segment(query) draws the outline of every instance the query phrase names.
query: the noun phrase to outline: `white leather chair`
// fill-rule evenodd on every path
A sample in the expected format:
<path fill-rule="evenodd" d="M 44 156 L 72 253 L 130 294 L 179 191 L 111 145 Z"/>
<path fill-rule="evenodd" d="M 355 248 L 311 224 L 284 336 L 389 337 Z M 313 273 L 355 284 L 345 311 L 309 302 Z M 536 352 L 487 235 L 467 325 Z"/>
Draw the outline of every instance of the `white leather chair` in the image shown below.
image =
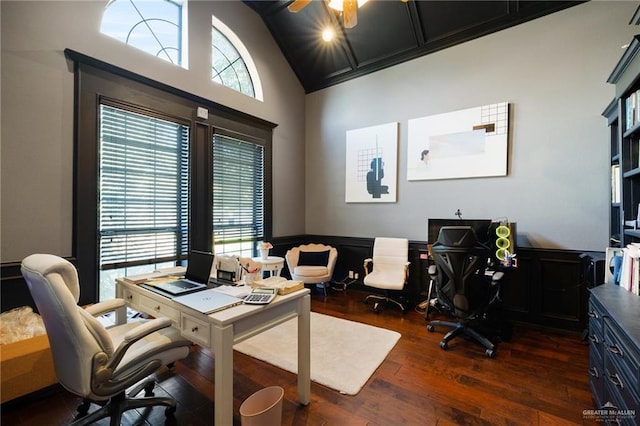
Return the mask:
<path fill-rule="evenodd" d="M 373 254 L 372 258 L 365 259 L 364 263 L 365 275 L 363 283 L 367 286 L 383 290 L 384 295 L 376 294 L 368 295 L 364 300 L 365 304 L 371 299 L 376 300 L 373 307 L 374 311 L 378 313 L 384 304 L 393 303 L 401 309 L 403 313 L 407 311 L 404 303 L 390 297 L 391 291 L 401 292 L 404 288 L 408 275 L 408 239 L 379 237 L 374 240 Z M 372 262 L 374 267 L 369 273 L 369 267 Z"/>
<path fill-rule="evenodd" d="M 110 416 L 110 425 L 120 425 L 120 420 L 123 412 L 135 408 L 158 405 L 166 406 L 165 414 L 170 415 L 176 410 L 176 400 L 166 397 L 151 397 L 155 382 L 151 380 L 142 381 L 162 366 L 184 358 L 189 354 L 190 341 L 183 339 L 167 317 L 146 321 L 138 321 L 106 328 L 94 317 L 126 307 L 124 300 L 116 299 L 92 305 L 85 309 L 77 305 L 79 298 L 79 286 L 76 268 L 63 258 L 48 254 L 33 254 L 22 260 L 21 270 L 46 328 L 57 377 L 62 386 L 71 392 L 84 398 L 84 402 L 78 409 L 78 419 L 72 425 L 85 425 Z M 144 388 L 145 398 L 127 398 L 125 391 L 139 383 L 128 395 L 133 397 Z M 86 416 L 92 401 L 103 407 Z"/>
<path fill-rule="evenodd" d="M 337 249 L 329 245 L 311 243 L 292 248 L 286 252 L 285 257 L 292 280 L 299 280 L 306 284 L 321 284 L 326 297 L 327 288 L 332 278 L 338 255 Z"/>

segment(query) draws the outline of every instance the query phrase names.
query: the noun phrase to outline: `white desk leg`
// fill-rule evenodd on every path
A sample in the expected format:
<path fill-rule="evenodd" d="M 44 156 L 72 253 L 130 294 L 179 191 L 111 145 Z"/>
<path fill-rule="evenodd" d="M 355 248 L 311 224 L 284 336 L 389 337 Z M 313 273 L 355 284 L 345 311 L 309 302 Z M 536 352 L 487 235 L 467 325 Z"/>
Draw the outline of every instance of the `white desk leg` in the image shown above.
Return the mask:
<path fill-rule="evenodd" d="M 309 404 L 311 392 L 310 387 L 310 295 L 307 294 L 300 300 L 299 305 L 300 312 L 298 318 L 298 386 L 299 402 L 304 405 Z"/>
<path fill-rule="evenodd" d="M 127 307 L 125 306 L 123 307 L 117 308 L 115 311 L 115 324 L 117 325 L 121 325 L 127 323 L 128 318 L 127 315 Z"/>
<path fill-rule="evenodd" d="M 127 317 L 127 309 L 126 305 L 123 307 L 117 308 L 115 312 L 115 325 L 121 325 L 127 323 L 128 318 Z M 116 297 L 120 299 L 124 299 L 123 294 L 124 293 L 121 287 L 121 285 L 116 282 Z"/>
<path fill-rule="evenodd" d="M 225 426 L 233 424 L 233 326 L 227 326 L 222 328 L 213 326 L 213 348 L 215 373 L 214 398 L 214 422 L 216 426 Z"/>

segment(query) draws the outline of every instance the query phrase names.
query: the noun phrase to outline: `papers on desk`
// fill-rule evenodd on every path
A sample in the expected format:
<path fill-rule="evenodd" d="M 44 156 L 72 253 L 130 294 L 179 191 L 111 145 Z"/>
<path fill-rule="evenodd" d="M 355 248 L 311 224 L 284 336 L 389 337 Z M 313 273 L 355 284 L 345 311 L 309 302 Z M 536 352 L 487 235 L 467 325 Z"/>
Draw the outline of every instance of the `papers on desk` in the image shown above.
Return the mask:
<path fill-rule="evenodd" d="M 130 276 L 124 277 L 123 280 L 133 284 L 140 284 L 156 279 L 172 276 L 173 279 L 176 279 L 175 276 L 180 276 L 184 275 L 185 271 L 185 267 L 178 267 L 168 268 L 148 273 Z"/>
<path fill-rule="evenodd" d="M 252 290 L 251 286 L 247 285 L 239 285 L 235 286 L 231 285 L 220 285 L 220 286 L 213 288 L 214 291 L 233 296 L 242 299 L 246 297 Z"/>
<path fill-rule="evenodd" d="M 258 288 L 261 287 L 276 288 L 279 295 L 285 295 L 298 290 L 304 288 L 304 284 L 302 281 L 294 280 L 289 280 L 283 277 L 276 276 L 254 281 L 253 285 Z"/>

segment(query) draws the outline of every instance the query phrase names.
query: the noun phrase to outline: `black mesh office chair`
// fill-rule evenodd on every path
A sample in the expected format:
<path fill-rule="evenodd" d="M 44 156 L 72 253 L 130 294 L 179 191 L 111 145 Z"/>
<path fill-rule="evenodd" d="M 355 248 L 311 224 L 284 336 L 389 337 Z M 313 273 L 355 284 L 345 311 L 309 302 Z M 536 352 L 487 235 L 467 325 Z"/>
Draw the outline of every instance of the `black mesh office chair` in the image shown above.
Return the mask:
<path fill-rule="evenodd" d="M 495 344 L 476 329 L 487 317 L 490 307 L 499 300 L 500 282 L 503 276 L 503 272 L 497 272 L 489 277 L 485 276 L 487 260 L 490 255 L 488 249 L 479 244 L 473 228 L 468 226 L 448 226 L 441 228 L 437 242 L 432 246 L 431 251 L 435 265 L 429 266 L 429 273 L 434 284 L 438 303 L 452 314 L 456 321 L 442 321 L 438 320 L 430 321 L 427 327 L 428 331 L 433 332 L 436 326 L 446 326 L 453 329 L 445 335 L 440 343 L 441 349 L 448 349 L 449 341 L 460 334 L 466 334 L 484 346 L 486 355 L 491 358 L 495 357 Z"/>

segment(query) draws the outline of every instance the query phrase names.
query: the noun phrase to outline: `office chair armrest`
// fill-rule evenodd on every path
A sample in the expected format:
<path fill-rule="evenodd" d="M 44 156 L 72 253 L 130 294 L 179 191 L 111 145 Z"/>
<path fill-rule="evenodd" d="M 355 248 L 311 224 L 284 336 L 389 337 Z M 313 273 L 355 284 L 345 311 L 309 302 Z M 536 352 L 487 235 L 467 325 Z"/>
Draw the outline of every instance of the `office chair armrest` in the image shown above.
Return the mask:
<path fill-rule="evenodd" d="M 406 262 L 403 266 L 404 266 L 404 269 L 405 277 L 408 277 L 409 273 L 409 270 L 410 262 Z"/>
<path fill-rule="evenodd" d="M 166 317 L 158 318 L 145 322 L 126 333 L 121 344 L 116 349 L 112 357 L 106 366 L 107 369 L 115 369 L 120 362 L 122 358 L 131 345 L 148 335 L 153 333 L 161 329 L 166 328 L 171 326 L 171 319 Z"/>
<path fill-rule="evenodd" d="M 492 280 L 491 284 L 494 285 L 498 284 L 503 278 L 504 276 L 504 272 L 498 271 L 496 272 L 494 272 L 492 276 Z"/>
<path fill-rule="evenodd" d="M 95 317 L 101 316 L 107 313 L 115 311 L 122 308 L 126 308 L 126 302 L 122 299 L 114 299 L 96 303 L 92 305 L 86 307 L 85 310 L 91 315 Z"/>
<path fill-rule="evenodd" d="M 147 322 L 145 322 L 126 333 L 123 340 L 123 343 L 134 342 L 154 332 L 167 327 L 171 326 L 171 319 L 166 317 L 160 317 Z"/>
<path fill-rule="evenodd" d="M 372 258 L 368 258 L 364 260 L 364 262 L 363 267 L 365 272 L 365 276 L 368 275 L 369 271 L 368 269 L 369 265 L 373 260 Z"/>
<path fill-rule="evenodd" d="M 435 265 L 430 265 L 428 269 L 428 273 L 431 279 L 435 279 L 437 275 L 437 266 Z"/>

